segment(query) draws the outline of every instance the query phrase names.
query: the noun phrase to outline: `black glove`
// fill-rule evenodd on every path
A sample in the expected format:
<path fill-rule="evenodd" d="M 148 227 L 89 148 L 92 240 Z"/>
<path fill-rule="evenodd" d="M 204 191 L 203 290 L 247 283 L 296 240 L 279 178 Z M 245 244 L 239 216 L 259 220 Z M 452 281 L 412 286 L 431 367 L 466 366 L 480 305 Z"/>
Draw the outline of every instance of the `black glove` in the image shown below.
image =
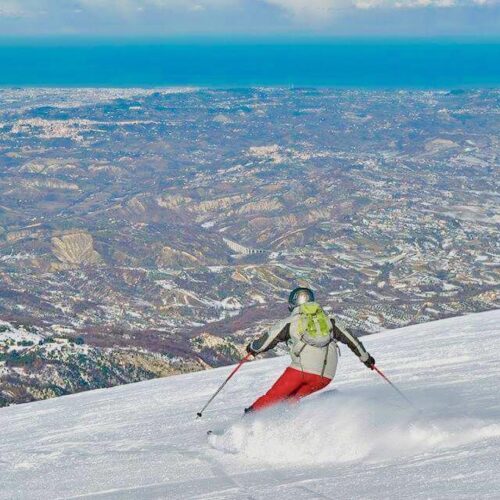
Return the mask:
<path fill-rule="evenodd" d="M 374 369 L 375 364 L 375 360 L 372 356 L 368 354 L 368 359 L 365 361 L 362 362 L 366 365 L 364 366 L 366 366 L 372 370 Z"/>
<path fill-rule="evenodd" d="M 246 352 L 254 356 L 258 353 L 252 349 L 251 344 L 252 343 L 249 343 L 246 348 Z"/>

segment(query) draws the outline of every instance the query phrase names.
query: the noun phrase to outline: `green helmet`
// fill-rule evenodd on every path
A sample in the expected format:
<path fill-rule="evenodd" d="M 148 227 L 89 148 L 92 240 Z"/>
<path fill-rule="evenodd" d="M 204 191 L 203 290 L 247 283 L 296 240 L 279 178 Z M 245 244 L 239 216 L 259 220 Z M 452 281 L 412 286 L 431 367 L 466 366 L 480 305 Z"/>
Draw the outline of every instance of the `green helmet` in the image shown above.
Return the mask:
<path fill-rule="evenodd" d="M 290 293 L 288 301 L 289 305 L 289 310 L 292 311 L 296 307 L 305 303 L 309 302 L 313 302 L 315 299 L 313 291 L 311 289 L 304 287 L 297 287 Z"/>

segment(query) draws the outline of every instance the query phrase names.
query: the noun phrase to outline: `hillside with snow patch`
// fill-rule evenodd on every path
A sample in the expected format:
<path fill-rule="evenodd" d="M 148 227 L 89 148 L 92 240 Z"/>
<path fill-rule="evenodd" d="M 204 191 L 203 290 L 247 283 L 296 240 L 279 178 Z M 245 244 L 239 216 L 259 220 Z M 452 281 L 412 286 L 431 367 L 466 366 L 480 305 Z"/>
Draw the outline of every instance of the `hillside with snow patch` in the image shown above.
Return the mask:
<path fill-rule="evenodd" d="M 379 365 L 421 410 L 411 409 L 379 376 L 367 369 L 344 347 L 336 379 L 328 388 L 293 407 L 280 407 L 241 420 L 242 409 L 269 387 L 287 364 L 287 357 L 252 362 L 244 366 L 200 420 L 194 419 L 197 411 L 229 373 L 228 368 L 177 376 L 0 409 L 0 498 L 70 498 L 86 496 L 97 498 L 184 498 L 223 499 L 242 498 L 344 498 L 500 498 L 500 310 L 386 331 L 363 339 Z M 206 437 L 207 429 L 224 429 L 224 435 Z"/>

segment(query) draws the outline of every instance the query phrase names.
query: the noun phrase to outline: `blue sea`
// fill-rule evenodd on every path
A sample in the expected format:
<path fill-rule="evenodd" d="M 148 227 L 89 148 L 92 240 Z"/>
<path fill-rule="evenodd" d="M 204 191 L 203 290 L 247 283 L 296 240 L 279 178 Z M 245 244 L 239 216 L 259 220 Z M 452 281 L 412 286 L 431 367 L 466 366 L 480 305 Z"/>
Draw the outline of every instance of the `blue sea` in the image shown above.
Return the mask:
<path fill-rule="evenodd" d="M 232 40 L 210 39 L 118 40 L 94 39 L 48 39 L 27 40 L 11 39 L 0 39 L 0 86 L 97 87 L 116 87 L 199 86 L 222 87 L 273 86 L 319 86 L 345 88 L 393 89 L 398 88 L 451 88 L 496 87 L 500 86 L 500 40 L 418 39 L 306 39 L 300 40 L 268 39 L 248 39 Z"/>

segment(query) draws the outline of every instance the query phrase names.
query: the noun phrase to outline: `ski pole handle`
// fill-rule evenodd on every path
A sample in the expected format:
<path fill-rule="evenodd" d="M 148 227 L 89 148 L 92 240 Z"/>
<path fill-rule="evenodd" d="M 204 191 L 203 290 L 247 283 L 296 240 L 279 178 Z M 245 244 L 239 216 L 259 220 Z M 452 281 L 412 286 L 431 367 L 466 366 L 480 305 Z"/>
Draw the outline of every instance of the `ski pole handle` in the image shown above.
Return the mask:
<path fill-rule="evenodd" d="M 217 390 L 211 397 L 204 406 L 197 414 L 197 418 L 201 418 L 205 410 L 215 398 L 221 391 L 227 383 L 241 367 L 250 357 L 252 353 L 250 353 L 240 360 L 240 361 L 221 385 Z"/>

